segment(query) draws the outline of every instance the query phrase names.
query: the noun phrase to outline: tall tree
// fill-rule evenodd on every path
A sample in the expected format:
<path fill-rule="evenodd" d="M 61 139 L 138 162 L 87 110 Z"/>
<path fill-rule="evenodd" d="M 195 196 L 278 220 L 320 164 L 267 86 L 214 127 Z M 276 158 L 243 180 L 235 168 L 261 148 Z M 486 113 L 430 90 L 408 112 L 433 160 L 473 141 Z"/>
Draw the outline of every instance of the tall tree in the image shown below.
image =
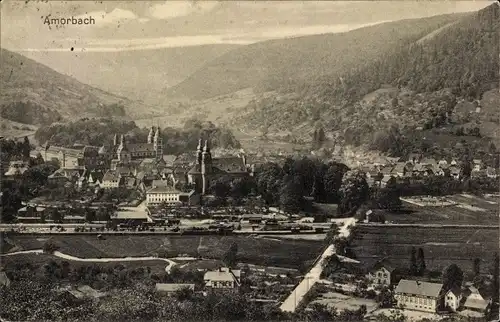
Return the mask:
<path fill-rule="evenodd" d="M 425 272 L 426 268 L 426 265 L 424 255 L 424 250 L 421 248 L 418 249 L 417 260 L 417 272 L 419 276 L 423 276 Z"/>
<path fill-rule="evenodd" d="M 304 203 L 304 198 L 301 191 L 300 186 L 296 181 L 296 178 L 289 176 L 285 176 L 283 181 L 283 185 L 278 193 L 280 194 L 279 201 L 280 205 L 285 212 L 289 213 L 293 213 L 297 212 L 301 210 Z"/>
<path fill-rule="evenodd" d="M 235 266 L 236 264 L 237 259 L 238 247 L 237 243 L 232 243 L 231 245 L 223 257 L 223 261 L 225 265 L 231 268 Z"/>
<path fill-rule="evenodd" d="M 455 264 L 451 264 L 444 270 L 442 276 L 442 280 L 443 286 L 445 290 L 448 290 L 452 288 L 460 288 L 462 285 L 464 279 L 464 275 L 462 270 Z"/>
<path fill-rule="evenodd" d="M 481 259 L 479 258 L 475 258 L 473 261 L 473 271 L 474 277 L 476 277 L 480 275 L 480 267 Z"/>
<path fill-rule="evenodd" d="M 412 276 L 416 276 L 418 273 L 418 268 L 416 256 L 416 251 L 415 247 L 412 247 L 411 251 L 410 264 L 410 273 Z"/>
<path fill-rule="evenodd" d="M 369 189 L 366 179 L 362 172 L 357 171 L 355 172 L 349 172 L 345 174 L 342 180 L 342 184 L 340 188 L 341 201 L 339 206 L 339 210 L 341 214 L 348 215 L 354 214 L 357 209 L 366 201 L 368 197 Z"/>
<path fill-rule="evenodd" d="M 498 305 L 500 292 L 500 287 L 499 282 L 500 274 L 499 269 L 500 271 L 499 262 L 499 253 L 497 252 L 494 257 L 491 272 L 493 276 L 493 282 L 492 284 L 494 297 L 493 299 Z"/>

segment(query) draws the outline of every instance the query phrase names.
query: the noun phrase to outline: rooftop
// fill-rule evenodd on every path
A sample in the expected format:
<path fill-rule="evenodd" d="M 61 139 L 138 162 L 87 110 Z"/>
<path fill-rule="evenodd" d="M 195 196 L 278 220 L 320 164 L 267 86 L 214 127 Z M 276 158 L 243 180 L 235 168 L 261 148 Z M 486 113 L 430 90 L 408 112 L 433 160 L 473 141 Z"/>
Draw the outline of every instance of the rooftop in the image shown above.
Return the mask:
<path fill-rule="evenodd" d="M 402 293 L 416 295 L 433 297 L 438 298 L 443 286 L 442 284 L 418 281 L 401 279 L 399 283 L 396 288 L 395 293 Z"/>

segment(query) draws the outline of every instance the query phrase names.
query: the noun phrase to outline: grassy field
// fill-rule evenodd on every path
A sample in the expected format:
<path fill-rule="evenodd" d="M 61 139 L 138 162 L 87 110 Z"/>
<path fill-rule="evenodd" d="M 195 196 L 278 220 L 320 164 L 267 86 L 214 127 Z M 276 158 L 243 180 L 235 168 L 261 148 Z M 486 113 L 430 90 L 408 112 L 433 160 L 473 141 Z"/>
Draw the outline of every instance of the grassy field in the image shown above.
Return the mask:
<path fill-rule="evenodd" d="M 334 292 L 328 292 L 323 294 L 310 303 L 317 303 L 325 305 L 330 308 L 335 308 L 339 310 L 343 310 L 346 309 L 351 310 L 355 310 L 359 309 L 362 305 L 366 306 L 368 312 L 372 311 L 376 309 L 378 305 L 375 300 L 354 297 Z"/>
<path fill-rule="evenodd" d="M 52 261 L 60 264 L 65 261 L 69 263 L 72 268 L 76 268 L 88 266 L 95 264 L 104 268 L 113 268 L 119 265 L 129 269 L 133 269 L 141 267 L 145 268 L 149 267 L 152 273 L 160 274 L 165 272 L 165 268 L 169 264 L 164 261 L 156 260 L 133 261 L 113 262 L 103 262 L 95 263 L 66 260 L 50 254 L 20 254 L 16 255 L 1 257 L 2 265 L 6 267 L 14 265 L 24 265 L 28 264 L 34 267 L 40 267 Z"/>
<path fill-rule="evenodd" d="M 396 223 L 418 223 L 471 225 L 498 225 L 499 209 L 498 198 L 485 198 L 465 194 L 463 195 L 454 195 L 445 197 L 449 200 L 460 204 L 442 207 L 420 206 L 403 202 L 405 212 L 399 213 L 386 213 L 386 220 Z"/>
<path fill-rule="evenodd" d="M 358 225 L 354 229 L 352 246 L 357 259 L 367 266 L 384 257 L 390 260 L 396 267 L 405 268 L 409 267 L 411 247 L 423 249 L 428 270 L 441 270 L 450 264 L 454 263 L 458 265 L 465 271 L 472 270 L 474 258 L 479 258 L 483 260 L 481 270 L 486 272 L 491 265 L 494 252 L 499 250 L 499 233 L 498 228 L 480 229 L 464 227 L 460 228 L 407 227 Z"/>
<path fill-rule="evenodd" d="M 297 268 L 302 262 L 316 258 L 321 251 L 321 242 L 300 240 L 281 240 L 259 239 L 251 237 L 228 236 L 108 236 L 104 240 L 99 240 L 94 236 L 78 236 L 62 235 L 51 237 L 55 244 L 59 246 L 59 251 L 71 255 L 84 258 L 142 256 L 154 255 L 162 251 L 173 257 L 178 255 L 199 256 L 206 258 L 221 259 L 232 243 L 238 244 L 238 261 L 263 265 Z M 18 250 L 40 249 L 48 238 L 25 235 L 10 235 L 9 240 L 16 245 Z"/>

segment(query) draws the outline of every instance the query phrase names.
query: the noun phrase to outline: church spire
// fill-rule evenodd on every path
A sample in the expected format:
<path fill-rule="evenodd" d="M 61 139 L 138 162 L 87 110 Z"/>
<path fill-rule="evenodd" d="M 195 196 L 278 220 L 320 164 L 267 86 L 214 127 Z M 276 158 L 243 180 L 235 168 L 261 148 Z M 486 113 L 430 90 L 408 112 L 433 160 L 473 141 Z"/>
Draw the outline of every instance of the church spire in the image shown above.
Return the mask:
<path fill-rule="evenodd" d="M 148 136 L 148 144 L 154 143 L 153 142 L 153 138 L 155 134 L 155 128 L 153 125 L 150 129 Z"/>
<path fill-rule="evenodd" d="M 210 149 L 209 145 L 208 140 L 205 140 L 205 144 L 203 150 L 204 153 L 210 153 Z"/>

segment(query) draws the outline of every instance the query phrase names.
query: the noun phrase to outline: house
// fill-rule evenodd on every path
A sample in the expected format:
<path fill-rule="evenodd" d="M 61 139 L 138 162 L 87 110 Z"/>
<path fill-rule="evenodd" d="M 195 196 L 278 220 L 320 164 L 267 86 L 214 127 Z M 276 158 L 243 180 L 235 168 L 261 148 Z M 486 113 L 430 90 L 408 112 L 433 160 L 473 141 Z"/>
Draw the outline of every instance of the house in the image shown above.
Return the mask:
<path fill-rule="evenodd" d="M 46 215 L 46 209 L 43 207 L 27 205 L 28 206 L 23 207 L 18 210 L 18 215 L 17 217 L 19 222 L 27 223 L 31 223 L 38 222 Z"/>
<path fill-rule="evenodd" d="M 455 312 L 459 309 L 462 298 L 462 293 L 460 288 L 456 287 L 449 290 L 445 293 L 444 300 L 444 304 L 445 308 L 449 308 L 451 311 Z"/>
<path fill-rule="evenodd" d="M 170 294 L 183 289 L 188 289 L 194 291 L 195 287 L 195 284 L 185 284 L 165 283 L 156 283 L 155 288 L 157 292 Z"/>
<path fill-rule="evenodd" d="M 439 167 L 435 167 L 433 170 L 434 175 L 439 176 L 445 176 L 446 172 L 445 173 L 446 168 L 444 167 L 438 166 Z"/>
<path fill-rule="evenodd" d="M 406 170 L 405 163 L 401 162 L 398 162 L 392 170 L 391 173 L 394 177 L 398 177 L 401 178 L 405 176 L 406 172 Z"/>
<path fill-rule="evenodd" d="M 424 176 L 425 174 L 426 169 L 425 168 L 422 164 L 418 163 L 416 163 L 413 168 L 412 171 L 413 176 Z"/>
<path fill-rule="evenodd" d="M 427 158 L 420 161 L 421 166 L 422 165 L 427 166 L 437 167 L 438 164 L 435 159 L 431 158 Z"/>
<path fill-rule="evenodd" d="M 399 282 L 395 290 L 395 298 L 399 306 L 412 310 L 431 312 L 436 312 L 440 305 L 440 302 L 443 296 L 442 292 L 443 284 L 425 282 L 413 280 L 409 280 L 401 279 Z"/>
<path fill-rule="evenodd" d="M 372 284 L 390 286 L 394 280 L 394 274 L 395 269 L 389 262 L 385 260 L 380 261 L 376 262 L 366 275 L 366 278 L 370 280 Z"/>
<path fill-rule="evenodd" d="M 214 288 L 219 289 L 232 289 L 240 286 L 241 270 L 234 270 L 230 268 L 221 267 L 218 270 L 205 272 L 204 279 L 206 287 Z"/>
<path fill-rule="evenodd" d="M 388 175 L 390 176 L 384 176 L 381 181 L 380 183 L 380 187 L 386 187 L 388 183 L 391 179 L 396 178 L 393 176 Z"/>
<path fill-rule="evenodd" d="M 422 157 L 422 155 L 417 153 L 413 153 L 408 156 L 408 162 L 413 163 L 411 164 L 415 164 L 419 163 Z"/>
<path fill-rule="evenodd" d="M 478 159 L 474 159 L 472 162 L 472 171 L 478 171 L 482 169 L 482 160 Z"/>
<path fill-rule="evenodd" d="M 492 167 L 487 167 L 486 171 L 486 175 L 488 178 L 492 178 L 494 179 L 498 177 L 496 169 Z"/>
<path fill-rule="evenodd" d="M 442 159 L 438 161 L 438 166 L 441 168 L 446 168 L 448 167 L 448 163 L 446 159 Z"/>
<path fill-rule="evenodd" d="M 464 292 L 465 301 L 463 304 L 463 309 L 469 311 L 477 313 L 484 314 L 486 310 L 490 303 L 490 301 L 486 300 L 480 293 L 478 289 L 470 285 Z"/>
<path fill-rule="evenodd" d="M 9 163 L 9 167 L 7 171 L 4 175 L 7 177 L 12 177 L 16 176 L 21 175 L 26 171 L 28 170 L 28 163 L 24 161 L 12 161 Z"/>
<path fill-rule="evenodd" d="M 152 206 L 157 205 L 164 203 L 171 205 L 180 205 L 185 204 L 190 205 L 197 204 L 198 200 L 197 196 L 198 196 L 194 190 L 187 192 L 182 191 L 170 186 L 163 184 L 157 185 L 146 191 L 146 200 L 147 204 Z M 158 180 L 153 180 L 156 182 Z"/>
<path fill-rule="evenodd" d="M 117 172 L 112 170 L 108 170 L 104 175 L 102 181 L 102 188 L 108 188 L 106 189 L 113 188 L 117 188 L 124 185 L 124 178 L 117 173 Z"/>
<path fill-rule="evenodd" d="M 448 170 L 451 177 L 456 180 L 459 180 L 460 178 L 461 171 L 460 170 L 456 165 L 451 165 Z"/>

